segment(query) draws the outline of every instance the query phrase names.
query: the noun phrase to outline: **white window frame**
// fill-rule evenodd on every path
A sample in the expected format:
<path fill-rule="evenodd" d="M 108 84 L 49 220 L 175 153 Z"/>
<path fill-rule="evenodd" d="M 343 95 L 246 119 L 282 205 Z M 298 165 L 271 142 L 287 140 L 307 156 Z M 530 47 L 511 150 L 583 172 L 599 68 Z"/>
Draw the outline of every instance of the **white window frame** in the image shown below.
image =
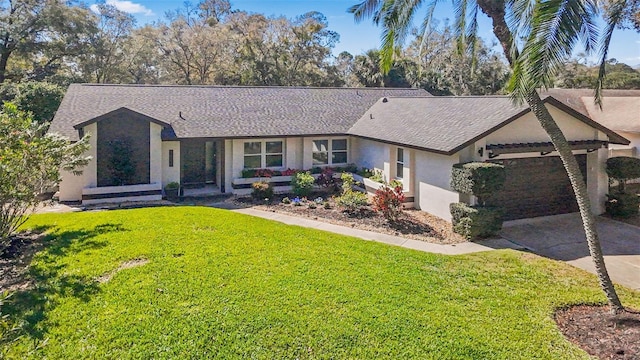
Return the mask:
<path fill-rule="evenodd" d="M 252 139 L 250 140 L 245 140 L 242 142 L 243 160 L 243 169 L 259 169 L 263 168 L 268 169 L 284 169 L 286 164 L 285 155 L 286 151 L 285 150 L 286 143 L 285 139 Z M 257 156 L 260 155 L 261 160 L 260 167 L 245 167 L 245 158 L 248 156 Z M 282 155 L 282 164 L 279 166 L 271 166 L 267 167 L 267 163 L 266 160 L 268 155 Z M 245 154 L 245 143 L 260 143 L 260 154 Z M 267 143 L 271 142 L 280 142 L 282 145 L 282 151 L 278 153 L 267 153 Z"/>
<path fill-rule="evenodd" d="M 350 146 L 348 137 L 338 137 L 336 138 L 330 137 L 328 138 L 315 138 L 311 139 L 311 150 L 312 155 L 311 162 L 313 167 L 333 166 L 335 165 L 340 166 L 349 164 L 349 148 Z M 327 164 L 314 164 L 314 154 L 318 153 L 327 153 Z M 346 162 L 340 163 L 333 163 L 333 152 L 344 152 L 346 155 Z M 327 141 L 327 151 L 314 151 L 313 149 L 315 141 Z M 338 150 L 333 150 L 333 142 L 336 141 L 344 140 L 346 144 L 346 147 L 343 151 L 342 149 Z"/>

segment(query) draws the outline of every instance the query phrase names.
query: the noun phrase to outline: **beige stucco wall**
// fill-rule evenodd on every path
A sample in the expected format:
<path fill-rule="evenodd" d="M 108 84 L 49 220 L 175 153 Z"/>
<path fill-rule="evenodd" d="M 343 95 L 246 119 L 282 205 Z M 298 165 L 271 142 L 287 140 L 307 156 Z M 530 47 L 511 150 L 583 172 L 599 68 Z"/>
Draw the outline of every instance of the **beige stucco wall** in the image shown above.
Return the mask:
<path fill-rule="evenodd" d="M 357 166 L 382 171 L 385 179 L 387 182 L 389 180 L 391 165 L 391 145 L 371 140 L 353 137 L 355 138 L 351 138 L 351 156 L 352 154 L 351 162 L 355 163 Z"/>
<path fill-rule="evenodd" d="M 161 136 L 162 126 L 155 123 L 150 123 L 150 149 L 149 147 L 150 155 L 149 163 L 150 169 L 150 173 L 149 184 L 162 184 L 163 172 L 162 159 L 163 157 Z"/>
<path fill-rule="evenodd" d="M 59 186 L 59 201 L 82 201 L 82 189 L 85 187 L 95 187 L 97 183 L 96 148 L 97 150 L 97 123 L 92 123 L 83 128 L 85 136 L 90 136 L 89 141 L 89 148 L 86 154 L 91 157 L 88 165 L 82 169 L 83 171 L 82 175 L 74 175 L 70 172 L 62 171 L 61 176 L 62 181 Z"/>
<path fill-rule="evenodd" d="M 546 142 L 550 141 L 549 137 L 533 114 L 529 112 L 522 117 L 486 136 L 486 144 L 524 143 L 531 142 Z M 548 104 L 547 107 L 568 140 L 585 140 L 594 139 L 598 131 L 581 121 L 574 118 L 568 114 Z"/>
<path fill-rule="evenodd" d="M 626 132 L 618 131 L 616 132 L 630 141 L 630 145 L 623 145 L 611 144 L 609 147 L 609 157 L 620 156 L 632 156 L 640 158 L 640 133 Z"/>
<path fill-rule="evenodd" d="M 460 197 L 457 192 L 450 190 L 451 169 L 454 164 L 459 162 L 459 157 L 457 154 L 452 156 L 441 155 L 424 151 L 415 151 L 414 189 L 415 193 L 415 207 L 434 215 L 449 221 L 451 220 L 451 215 L 449 209 L 449 204 L 460 201 Z"/>
<path fill-rule="evenodd" d="M 180 161 L 180 141 L 162 141 L 162 158 L 161 162 L 162 174 L 162 185 L 163 187 L 172 182 L 180 182 L 180 170 L 181 166 Z M 173 150 L 174 153 L 173 160 L 174 167 L 169 167 L 169 150 Z"/>

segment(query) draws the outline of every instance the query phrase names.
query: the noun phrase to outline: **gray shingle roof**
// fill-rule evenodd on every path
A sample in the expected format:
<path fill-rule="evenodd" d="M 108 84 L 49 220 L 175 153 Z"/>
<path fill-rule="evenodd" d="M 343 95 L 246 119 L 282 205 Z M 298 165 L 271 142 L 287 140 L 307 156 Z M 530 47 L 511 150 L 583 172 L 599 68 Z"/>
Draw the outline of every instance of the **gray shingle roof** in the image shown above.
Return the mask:
<path fill-rule="evenodd" d="M 552 96 L 558 100 L 570 106 L 576 110 L 588 116 L 597 122 L 615 131 L 622 131 L 640 133 L 640 90 L 616 90 L 612 89 L 603 91 L 603 108 L 601 109 L 594 104 L 594 89 L 558 89 L 552 88 L 543 93 L 543 94 Z"/>
<path fill-rule="evenodd" d="M 54 118 L 49 131 L 59 133 L 75 140 L 78 134 L 72 126 L 88 121 L 111 111 L 124 107 L 172 125 L 173 131 L 178 138 L 201 137 L 249 137 L 291 135 L 344 134 L 372 104 L 383 96 L 430 96 L 427 92 L 421 89 L 363 88 L 239 87 L 201 86 L 117 85 L 73 84 L 69 88 Z M 166 131 L 162 134 L 166 136 L 172 131 Z"/>
<path fill-rule="evenodd" d="M 352 135 L 399 144 L 445 154 L 453 154 L 472 142 L 501 127 L 530 110 L 526 105 L 515 106 L 508 96 L 460 96 L 456 97 L 442 96 L 431 96 L 418 98 L 400 97 L 381 99 L 372 106 L 348 132 Z M 629 143 L 625 139 L 578 113 L 574 113 L 581 120 L 606 132 L 614 142 Z M 565 107 L 567 106 L 552 98 L 544 98 L 556 106 Z"/>

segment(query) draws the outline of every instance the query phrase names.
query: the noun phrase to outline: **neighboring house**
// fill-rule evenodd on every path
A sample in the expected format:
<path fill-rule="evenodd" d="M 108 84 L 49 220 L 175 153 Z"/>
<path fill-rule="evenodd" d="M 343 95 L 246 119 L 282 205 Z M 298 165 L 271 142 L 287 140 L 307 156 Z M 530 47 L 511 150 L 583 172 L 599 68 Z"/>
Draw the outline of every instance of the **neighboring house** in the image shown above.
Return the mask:
<path fill-rule="evenodd" d="M 603 105 L 602 109 L 594 103 L 594 91 L 591 89 L 549 89 L 546 93 L 551 96 L 570 106 L 604 126 L 616 132 L 631 141 L 629 145 L 610 145 L 610 156 L 627 156 L 640 157 L 640 90 L 603 90 Z"/>
<path fill-rule="evenodd" d="M 490 200 L 507 207 L 509 219 L 564 213 L 577 210 L 565 172 L 546 135 L 526 106 L 514 106 L 508 97 L 434 97 L 419 89 L 160 86 L 138 85 L 71 85 L 49 129 L 75 139 L 90 133 L 92 161 L 81 176 L 64 174 L 59 193 L 61 201 L 101 202 L 160 198 L 163 186 L 171 182 L 180 182 L 183 187 L 205 189 L 201 192 L 232 192 L 232 184 L 245 168 L 306 169 L 316 166 L 338 166 L 350 163 L 381 170 L 387 180 L 398 179 L 403 182 L 406 194 L 416 207 L 449 220 L 449 203 L 474 200 L 450 190 L 451 165 L 467 161 L 491 161 L 503 164 L 507 167 L 507 183 L 504 190 Z M 627 145 L 626 139 L 549 96 L 544 101 L 574 148 L 586 179 L 595 213 L 602 213 L 608 181 L 603 169 L 609 143 Z M 135 175 L 125 187 L 113 183 L 110 161 L 114 144 L 123 140 L 129 144 Z"/>

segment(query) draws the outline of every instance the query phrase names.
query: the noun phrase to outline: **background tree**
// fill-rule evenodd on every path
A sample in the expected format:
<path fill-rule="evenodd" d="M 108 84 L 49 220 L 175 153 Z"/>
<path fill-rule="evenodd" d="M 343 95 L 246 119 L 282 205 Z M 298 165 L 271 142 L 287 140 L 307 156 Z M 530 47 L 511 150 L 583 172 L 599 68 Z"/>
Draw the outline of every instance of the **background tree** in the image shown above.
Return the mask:
<path fill-rule="evenodd" d="M 16 106 L 10 103 L 5 103 L 0 113 L 0 141 L 3 145 L 0 149 L 0 251 L 4 251 L 9 244 L 9 237 L 28 219 L 30 211 L 41 202 L 38 196 L 47 189 L 57 184 L 60 179 L 60 169 L 79 173 L 79 168 L 86 165 L 89 159 L 83 155 L 88 148 L 87 138 L 74 143 L 55 135 L 41 136 L 47 125 L 37 123 L 26 113 L 18 110 Z"/>
<path fill-rule="evenodd" d="M 18 110 L 30 113 L 35 121 L 39 124 L 44 124 L 52 120 L 61 102 L 64 95 L 65 89 L 60 86 L 43 82 L 30 81 L 21 83 L 10 83 L 6 82 L 0 85 L 0 101 L 14 102 Z"/>
<path fill-rule="evenodd" d="M 88 9 L 77 6 L 69 6 L 66 1 L 58 0 L 5 0 L 0 3 L 0 84 L 8 78 L 20 80 L 25 77 L 42 78 L 50 74 L 58 68 L 66 56 L 79 54 L 85 47 L 87 40 L 87 34 L 92 33 L 94 24 Z M 14 57 L 20 58 L 15 60 L 16 66 L 12 67 L 10 61 Z"/>
<path fill-rule="evenodd" d="M 80 64 L 82 65 L 80 69 L 87 82 L 106 83 L 127 82 L 124 81 L 127 74 L 125 68 L 125 47 L 134 28 L 135 24 L 135 20 L 133 16 L 117 9 L 115 6 L 106 4 L 104 2 L 96 4 L 97 12 L 95 20 L 98 30 L 89 37 L 89 45 L 84 53 L 79 58 Z"/>

